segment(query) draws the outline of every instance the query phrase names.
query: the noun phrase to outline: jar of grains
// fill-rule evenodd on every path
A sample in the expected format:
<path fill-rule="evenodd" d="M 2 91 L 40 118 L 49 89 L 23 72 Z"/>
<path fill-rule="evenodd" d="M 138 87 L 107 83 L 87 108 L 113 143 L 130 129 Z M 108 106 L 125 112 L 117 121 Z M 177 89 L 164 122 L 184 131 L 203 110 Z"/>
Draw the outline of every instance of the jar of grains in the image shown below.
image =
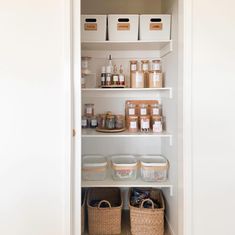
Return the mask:
<path fill-rule="evenodd" d="M 144 88 L 144 72 L 142 71 L 134 71 L 136 72 L 132 72 L 131 75 L 131 88 Z"/>
<path fill-rule="evenodd" d="M 150 116 L 148 115 L 144 115 L 146 116 L 140 116 L 140 131 L 146 133 L 148 133 L 150 130 Z"/>
<path fill-rule="evenodd" d="M 162 88 L 163 86 L 163 76 L 162 72 L 152 71 L 150 71 L 149 76 L 149 88 Z"/>
<path fill-rule="evenodd" d="M 143 71 L 144 75 L 144 87 L 147 88 L 149 87 L 149 61 L 147 60 L 142 60 L 141 63 L 141 70 Z"/>
<path fill-rule="evenodd" d="M 138 124 L 138 116 L 134 115 L 136 116 L 131 116 L 127 117 L 128 127 L 128 131 L 130 132 L 134 132 L 132 133 L 138 132 L 139 129 Z"/>
<path fill-rule="evenodd" d="M 150 112 L 151 116 L 158 115 L 160 115 L 161 117 L 162 113 L 162 105 L 160 104 L 155 103 L 156 104 L 152 104 L 150 107 Z"/>
<path fill-rule="evenodd" d="M 140 104 L 139 107 L 139 113 L 141 116 L 148 115 L 148 104 Z"/>
<path fill-rule="evenodd" d="M 162 124 L 162 116 L 156 115 L 158 116 L 152 116 L 152 122 L 151 120 L 153 132 L 156 133 L 161 133 L 163 129 Z"/>
<path fill-rule="evenodd" d="M 127 105 L 127 114 L 128 116 L 137 115 L 137 108 L 136 104 L 130 103 Z"/>
<path fill-rule="evenodd" d="M 106 128 L 107 129 L 115 129 L 115 116 L 113 115 L 107 115 L 106 118 L 106 126 L 105 124 Z"/>
<path fill-rule="evenodd" d="M 100 114 L 98 117 L 98 127 L 102 129 L 105 129 L 106 123 L 106 114 Z"/>

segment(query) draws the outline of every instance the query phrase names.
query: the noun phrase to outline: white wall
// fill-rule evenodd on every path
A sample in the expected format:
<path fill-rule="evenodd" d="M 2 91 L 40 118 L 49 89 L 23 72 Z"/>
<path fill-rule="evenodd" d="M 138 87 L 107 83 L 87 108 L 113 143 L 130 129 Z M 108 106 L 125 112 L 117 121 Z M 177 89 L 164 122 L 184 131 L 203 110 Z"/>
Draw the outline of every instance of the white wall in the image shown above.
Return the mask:
<path fill-rule="evenodd" d="M 67 150 L 66 146 L 67 122 L 68 117 L 65 103 L 68 99 L 65 92 L 66 84 L 64 73 L 64 32 L 65 8 L 62 0 L 9 0 L 1 1 L 0 8 L 0 137 L 0 186 L 1 190 L 0 197 L 0 234 L 9 235 L 62 235 L 65 228 L 65 164 Z"/>
<path fill-rule="evenodd" d="M 235 34 L 234 30 L 235 26 L 235 16 L 234 12 L 235 4 L 232 0 L 217 1 L 211 0 L 193 0 L 193 51 L 192 108 L 193 134 L 192 132 L 193 168 L 193 235 L 209 235 L 207 234 L 219 235 L 223 234 L 230 235 L 235 235 L 234 219 L 235 203 L 235 173 L 234 169 L 235 161 L 235 146 L 234 142 L 235 136 L 235 77 L 234 78 L 235 70 Z"/>

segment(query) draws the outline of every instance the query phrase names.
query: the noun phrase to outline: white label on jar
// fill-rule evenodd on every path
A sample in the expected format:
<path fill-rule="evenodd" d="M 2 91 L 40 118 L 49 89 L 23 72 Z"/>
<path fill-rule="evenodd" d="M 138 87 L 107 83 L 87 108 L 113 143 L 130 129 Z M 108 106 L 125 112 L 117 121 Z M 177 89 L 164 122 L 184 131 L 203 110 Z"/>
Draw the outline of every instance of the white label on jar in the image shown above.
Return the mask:
<path fill-rule="evenodd" d="M 152 114 L 155 115 L 159 115 L 160 112 L 158 108 L 153 108 L 152 110 Z"/>
<path fill-rule="evenodd" d="M 141 129 L 149 129 L 149 121 L 141 120 Z"/>
<path fill-rule="evenodd" d="M 87 69 L 88 67 L 88 61 L 86 60 L 82 60 L 81 65 L 82 69 Z"/>
<path fill-rule="evenodd" d="M 133 174 L 133 170 L 129 169 L 124 169 L 120 170 L 116 170 L 116 176 L 121 179 L 124 178 L 130 178 L 132 175 Z"/>
<path fill-rule="evenodd" d="M 92 108 L 91 107 L 87 107 L 86 110 L 87 115 L 88 114 L 92 114 Z"/>
<path fill-rule="evenodd" d="M 159 63 L 153 63 L 153 65 L 152 69 L 154 70 L 158 70 L 158 72 L 161 68 Z"/>
<path fill-rule="evenodd" d="M 153 77 L 153 81 L 155 82 L 159 82 L 160 80 L 160 74 L 154 74 Z"/>
<path fill-rule="evenodd" d="M 144 63 L 143 66 L 143 70 L 146 71 L 148 70 L 148 64 Z"/>
<path fill-rule="evenodd" d="M 82 120 L 82 126 L 87 126 L 87 120 Z"/>
<path fill-rule="evenodd" d="M 93 120 L 91 120 L 91 124 L 92 126 L 96 126 L 97 124 L 97 120 L 95 119 Z"/>
<path fill-rule="evenodd" d="M 141 73 L 137 73 L 136 76 L 136 83 L 143 83 L 143 77 Z"/>
<path fill-rule="evenodd" d="M 129 115 L 135 115 L 135 109 L 134 108 L 130 108 L 129 111 Z"/>
<path fill-rule="evenodd" d="M 101 81 L 105 82 L 103 81 L 105 81 L 105 76 L 101 76 Z"/>
<path fill-rule="evenodd" d="M 162 123 L 159 121 L 155 121 L 153 127 L 153 132 L 157 133 L 161 133 L 162 131 Z"/>
<path fill-rule="evenodd" d="M 145 108 L 141 108 L 140 111 L 141 115 L 147 115 L 147 109 Z"/>
<path fill-rule="evenodd" d="M 119 74 L 121 75 L 119 75 L 119 80 L 120 82 L 124 82 L 125 80 L 125 79 L 124 75 Z"/>
<path fill-rule="evenodd" d="M 113 76 L 113 81 L 116 82 L 118 81 L 118 76 L 116 75 Z"/>
<path fill-rule="evenodd" d="M 137 124 L 134 120 L 133 122 L 130 122 L 130 128 L 132 129 L 136 129 L 137 128 Z"/>
<path fill-rule="evenodd" d="M 111 81 L 111 77 L 109 75 L 106 77 L 106 81 L 109 82 Z"/>
<path fill-rule="evenodd" d="M 137 65 L 135 64 L 131 64 L 131 71 L 136 71 L 137 67 Z"/>

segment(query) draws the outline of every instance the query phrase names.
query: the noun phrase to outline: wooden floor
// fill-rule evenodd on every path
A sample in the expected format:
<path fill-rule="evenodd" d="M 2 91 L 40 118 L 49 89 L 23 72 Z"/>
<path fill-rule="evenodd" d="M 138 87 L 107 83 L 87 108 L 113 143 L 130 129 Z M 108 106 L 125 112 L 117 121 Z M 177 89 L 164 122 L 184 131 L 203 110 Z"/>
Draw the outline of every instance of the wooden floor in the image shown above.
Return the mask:
<path fill-rule="evenodd" d="M 124 211 L 122 219 L 122 231 L 121 235 L 131 235 L 130 228 L 129 212 L 130 211 Z M 165 235 L 171 235 L 171 234 L 168 229 L 166 225 L 165 231 Z M 85 235 L 89 235 L 86 231 Z"/>

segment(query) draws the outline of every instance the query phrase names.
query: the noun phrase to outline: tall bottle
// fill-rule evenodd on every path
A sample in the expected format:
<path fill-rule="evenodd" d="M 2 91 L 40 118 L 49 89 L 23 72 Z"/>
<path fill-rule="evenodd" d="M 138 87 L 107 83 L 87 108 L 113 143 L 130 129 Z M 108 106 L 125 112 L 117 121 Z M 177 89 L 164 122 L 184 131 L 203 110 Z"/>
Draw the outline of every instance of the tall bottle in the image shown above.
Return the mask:
<path fill-rule="evenodd" d="M 105 66 L 102 66 L 101 73 L 101 86 L 105 86 L 106 84 L 106 70 Z"/>
<path fill-rule="evenodd" d="M 119 85 L 121 85 L 125 86 L 125 77 L 123 69 L 123 67 L 124 66 L 120 65 L 119 76 Z"/>
<path fill-rule="evenodd" d="M 108 65 L 109 66 L 111 70 L 111 74 L 113 74 L 113 69 L 112 56 L 110 55 L 109 54 Z"/>
<path fill-rule="evenodd" d="M 114 66 L 112 78 L 112 85 L 119 85 L 119 75 L 117 70 L 117 66 L 115 64 Z"/>

